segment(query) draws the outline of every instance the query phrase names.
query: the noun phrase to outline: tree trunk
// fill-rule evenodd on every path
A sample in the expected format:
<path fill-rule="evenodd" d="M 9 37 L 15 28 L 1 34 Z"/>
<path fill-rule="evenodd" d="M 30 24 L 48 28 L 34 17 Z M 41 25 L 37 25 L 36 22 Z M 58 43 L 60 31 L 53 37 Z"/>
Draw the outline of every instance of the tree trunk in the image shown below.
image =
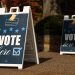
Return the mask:
<path fill-rule="evenodd" d="M 43 0 L 43 17 L 46 17 L 52 15 L 58 15 L 57 10 L 57 5 L 56 0 Z"/>
<path fill-rule="evenodd" d="M 50 2 L 53 0 L 43 0 L 43 17 L 49 16 L 50 14 Z"/>

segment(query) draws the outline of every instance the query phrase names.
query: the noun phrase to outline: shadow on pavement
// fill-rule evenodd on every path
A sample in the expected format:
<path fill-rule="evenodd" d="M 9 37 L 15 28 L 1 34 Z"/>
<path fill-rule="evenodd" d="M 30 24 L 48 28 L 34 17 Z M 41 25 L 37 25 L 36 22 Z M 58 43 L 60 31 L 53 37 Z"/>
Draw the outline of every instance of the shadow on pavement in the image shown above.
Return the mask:
<path fill-rule="evenodd" d="M 26 68 L 30 67 L 35 65 L 37 63 L 31 62 L 29 62 L 25 61 L 23 67 Z"/>
<path fill-rule="evenodd" d="M 41 58 L 39 59 L 40 63 L 41 63 L 45 62 L 53 58 Z"/>
<path fill-rule="evenodd" d="M 29 62 L 25 61 L 24 64 L 24 68 L 26 68 L 36 65 L 36 63 L 34 62 Z M 53 58 L 39 58 L 39 62 L 42 63 L 43 63 Z"/>

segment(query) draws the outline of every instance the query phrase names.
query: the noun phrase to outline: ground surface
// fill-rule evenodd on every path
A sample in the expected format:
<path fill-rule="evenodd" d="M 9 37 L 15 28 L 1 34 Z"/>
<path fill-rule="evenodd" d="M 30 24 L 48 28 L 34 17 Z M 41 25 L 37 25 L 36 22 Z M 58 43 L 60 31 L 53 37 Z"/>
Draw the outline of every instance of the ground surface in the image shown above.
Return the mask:
<path fill-rule="evenodd" d="M 0 68 L 0 75 L 75 75 L 75 55 L 64 55 L 60 56 L 59 53 L 55 52 L 39 52 L 40 63 L 41 64 L 37 65 L 33 63 L 26 63 L 25 61 L 24 68 L 23 70 L 19 70 L 16 68 Z"/>

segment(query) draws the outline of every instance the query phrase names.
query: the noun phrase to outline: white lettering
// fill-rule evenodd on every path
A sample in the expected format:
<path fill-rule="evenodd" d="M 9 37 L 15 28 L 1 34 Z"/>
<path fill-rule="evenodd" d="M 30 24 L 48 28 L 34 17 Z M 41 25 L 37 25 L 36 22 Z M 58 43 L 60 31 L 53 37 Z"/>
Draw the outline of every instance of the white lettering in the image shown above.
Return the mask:
<path fill-rule="evenodd" d="M 0 45 L 3 45 L 4 37 L 6 36 L 0 36 Z"/>
<path fill-rule="evenodd" d="M 16 38 L 16 45 L 20 45 L 20 42 L 19 44 L 21 35 L 18 35 Z"/>
<path fill-rule="evenodd" d="M 15 41 L 16 35 L 11 35 L 11 45 L 14 45 Z"/>
<path fill-rule="evenodd" d="M 0 55 L 9 55 L 11 51 L 12 50 L 8 50 L 4 49 L 6 50 L 1 50 L 0 53 Z"/>
<path fill-rule="evenodd" d="M 11 36 L 7 35 L 4 40 L 4 42 L 5 40 L 4 45 L 9 45 L 10 43 L 10 37 Z"/>
<path fill-rule="evenodd" d="M 68 39 L 70 41 L 75 40 L 75 34 L 65 34 L 65 38 L 66 42 Z"/>
<path fill-rule="evenodd" d="M 0 45 L 7 45 L 5 46 L 10 45 L 20 45 L 20 42 L 21 38 L 20 40 L 21 35 L 5 35 L 7 36 L 3 35 L 1 36 L 0 37 Z"/>

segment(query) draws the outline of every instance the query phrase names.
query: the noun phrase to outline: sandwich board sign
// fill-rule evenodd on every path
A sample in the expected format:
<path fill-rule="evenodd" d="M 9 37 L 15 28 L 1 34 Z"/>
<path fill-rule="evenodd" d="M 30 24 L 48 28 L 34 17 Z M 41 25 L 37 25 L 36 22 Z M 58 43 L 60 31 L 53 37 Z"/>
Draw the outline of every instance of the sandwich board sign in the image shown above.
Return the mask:
<path fill-rule="evenodd" d="M 75 15 L 72 15 L 70 19 L 68 15 L 65 16 L 64 17 L 64 22 L 62 34 L 62 42 L 60 48 L 60 55 L 65 54 L 75 54 L 75 17 L 74 19 Z"/>
<path fill-rule="evenodd" d="M 9 67 L 18 67 L 18 69 L 22 69 L 23 67 L 24 60 L 27 61 L 32 62 L 36 62 L 38 65 L 39 63 L 37 48 L 34 29 L 33 23 L 32 14 L 30 7 L 31 6 L 24 6 L 23 11 L 21 12 L 19 12 L 19 7 L 12 7 L 11 6 L 10 11 L 9 13 L 5 13 L 5 8 L 0 8 L 0 66 Z M 15 10 L 17 11 L 14 11 Z"/>

